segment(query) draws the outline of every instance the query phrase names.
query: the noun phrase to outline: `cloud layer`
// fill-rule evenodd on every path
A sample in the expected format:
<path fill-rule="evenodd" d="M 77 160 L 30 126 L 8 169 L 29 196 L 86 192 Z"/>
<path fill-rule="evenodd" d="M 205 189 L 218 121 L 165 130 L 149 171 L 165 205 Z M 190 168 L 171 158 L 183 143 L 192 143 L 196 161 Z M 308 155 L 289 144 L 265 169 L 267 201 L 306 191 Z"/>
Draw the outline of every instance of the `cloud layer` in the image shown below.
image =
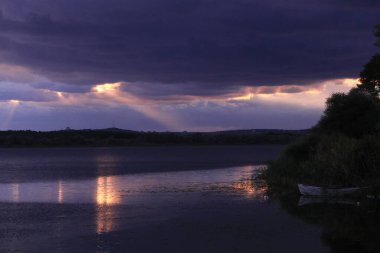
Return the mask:
<path fill-rule="evenodd" d="M 179 128 L 185 126 L 201 129 L 243 127 L 303 127 L 316 121 L 324 103 L 320 100 L 317 112 L 312 99 L 298 118 L 294 112 L 296 106 L 280 106 L 290 99 L 304 103 L 294 95 L 285 97 L 277 94 L 303 94 L 314 91 L 323 92 L 323 83 L 357 77 L 358 73 L 374 51 L 372 30 L 375 25 L 380 23 L 380 2 L 376 0 L 309 0 L 268 1 L 250 0 L 128 0 L 1 0 L 0 7 L 0 101 L 19 100 L 29 104 L 21 104 L 17 110 L 21 113 L 20 108 L 48 113 L 55 109 L 57 121 L 70 122 L 67 115 L 77 110 L 86 115 L 92 115 L 97 110 L 102 112 L 104 116 L 120 113 L 128 108 L 141 118 L 134 118 L 135 122 L 140 122 L 140 128 L 155 129 Z M 120 83 L 114 97 L 101 95 L 93 88 L 106 83 Z M 258 125 L 244 119 L 254 114 L 262 124 Z M 290 125 L 286 119 L 280 119 L 286 114 L 293 115 L 295 123 Z M 266 120 L 261 116 L 269 114 L 278 115 L 276 119 Z M 33 121 L 19 118 L 19 127 Z M 257 94 L 274 96 L 262 106 L 264 97 Z M 248 122 L 235 125 L 227 123 L 233 114 L 234 122 Z M 243 109 L 236 110 L 238 102 Z M 87 126 L 102 125 L 98 122 Z M 247 98 L 255 99 L 247 102 Z"/>
<path fill-rule="evenodd" d="M 285 1 L 269 1 L 239 0 L 235 1 L 193 0 L 178 1 L 172 0 L 133 0 L 129 1 L 115 0 L 56 0 L 53 5 L 50 0 L 3 0 L 0 4 L 0 44 L 1 62 L 25 66 L 58 82 L 90 85 L 101 83 L 124 81 L 128 82 L 173 83 L 184 86 L 190 83 L 200 83 L 204 86 L 213 85 L 222 88 L 234 85 L 273 85 L 305 83 L 337 78 L 354 77 L 371 54 L 373 41 L 372 32 L 373 26 L 380 21 L 378 1 L 303 1 L 295 0 Z"/>

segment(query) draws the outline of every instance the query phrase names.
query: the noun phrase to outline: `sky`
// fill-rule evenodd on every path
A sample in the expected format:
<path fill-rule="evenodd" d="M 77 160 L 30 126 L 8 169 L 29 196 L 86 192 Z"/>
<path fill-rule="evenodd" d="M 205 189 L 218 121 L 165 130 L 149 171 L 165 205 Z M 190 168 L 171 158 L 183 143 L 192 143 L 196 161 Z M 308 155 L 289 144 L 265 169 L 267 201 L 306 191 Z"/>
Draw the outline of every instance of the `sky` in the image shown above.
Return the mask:
<path fill-rule="evenodd" d="M 325 107 L 325 99 L 335 92 L 346 92 L 358 83 L 357 77 L 364 65 L 375 52 L 373 31 L 376 24 L 380 24 L 380 1 L 372 0 L 196 0 L 0 0 L 0 130 L 13 129 L 49 130 L 117 127 L 127 129 L 147 131 L 210 131 L 236 129 L 270 128 L 275 129 L 304 129 L 313 126 L 319 119 Z"/>

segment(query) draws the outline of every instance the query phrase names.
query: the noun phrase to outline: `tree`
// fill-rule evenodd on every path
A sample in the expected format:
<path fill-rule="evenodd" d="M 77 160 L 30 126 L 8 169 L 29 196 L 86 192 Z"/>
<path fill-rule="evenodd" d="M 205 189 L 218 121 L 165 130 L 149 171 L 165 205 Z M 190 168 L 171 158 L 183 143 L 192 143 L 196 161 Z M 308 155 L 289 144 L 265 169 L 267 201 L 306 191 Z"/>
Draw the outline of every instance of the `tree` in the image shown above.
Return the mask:
<path fill-rule="evenodd" d="M 379 133 L 380 127 L 380 104 L 377 98 L 375 98 L 366 91 L 358 88 L 353 88 L 348 94 L 342 93 L 336 93 L 327 99 L 325 111 L 318 124 L 314 127 L 314 131 L 321 133 L 341 133 L 347 136 L 359 138 L 366 135 Z"/>
<path fill-rule="evenodd" d="M 358 84 L 358 88 L 362 89 L 368 92 L 374 97 L 379 98 L 380 92 L 380 54 L 375 54 L 366 65 L 365 65 L 363 70 L 360 74 L 360 84 Z M 375 45 L 380 46 L 380 25 L 376 26 L 375 35 L 377 38 Z"/>
<path fill-rule="evenodd" d="M 371 59 L 364 67 L 363 71 L 360 74 L 360 83 L 357 87 L 363 89 L 368 92 L 373 96 L 379 98 L 380 88 L 380 54 L 375 54 Z"/>
<path fill-rule="evenodd" d="M 376 40 L 375 45 L 380 47 L 380 25 L 378 25 L 375 27 L 375 31 L 374 33 L 377 38 L 377 42 Z"/>

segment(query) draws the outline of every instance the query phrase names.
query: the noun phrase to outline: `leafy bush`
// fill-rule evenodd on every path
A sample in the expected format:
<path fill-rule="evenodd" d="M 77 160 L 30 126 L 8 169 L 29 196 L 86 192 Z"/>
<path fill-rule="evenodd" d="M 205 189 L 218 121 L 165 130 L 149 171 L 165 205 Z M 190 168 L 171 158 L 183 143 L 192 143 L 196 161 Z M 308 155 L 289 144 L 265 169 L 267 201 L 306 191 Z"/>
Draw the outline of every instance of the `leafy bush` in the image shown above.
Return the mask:
<path fill-rule="evenodd" d="M 380 125 L 380 105 L 378 99 L 373 97 L 367 91 L 357 88 L 353 88 L 348 94 L 340 93 L 333 94 L 330 98 L 327 99 L 325 111 L 318 124 L 314 127 L 314 131 L 318 133 L 328 134 L 333 133 L 340 133 L 351 137 L 355 137 L 359 138 L 365 135 L 379 133 Z"/>

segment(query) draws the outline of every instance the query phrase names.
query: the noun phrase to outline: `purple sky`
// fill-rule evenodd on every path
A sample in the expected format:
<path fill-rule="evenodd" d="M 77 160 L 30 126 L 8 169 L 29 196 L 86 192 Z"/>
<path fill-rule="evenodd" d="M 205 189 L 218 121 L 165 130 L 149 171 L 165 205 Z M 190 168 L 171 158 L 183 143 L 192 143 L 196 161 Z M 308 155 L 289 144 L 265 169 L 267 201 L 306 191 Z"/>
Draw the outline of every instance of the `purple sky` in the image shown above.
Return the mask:
<path fill-rule="evenodd" d="M 63 129 L 67 126 L 74 128 L 102 128 L 114 126 L 133 130 L 172 130 L 205 131 L 242 128 L 278 128 L 295 129 L 308 128 L 317 122 L 324 107 L 324 101 L 332 92 L 346 91 L 355 85 L 357 76 L 363 66 L 376 51 L 374 45 L 373 26 L 380 23 L 380 0 L 292 0 L 284 1 L 234 0 L 43 0 L 0 0 L 0 129 L 22 129 L 45 130 Z"/>

